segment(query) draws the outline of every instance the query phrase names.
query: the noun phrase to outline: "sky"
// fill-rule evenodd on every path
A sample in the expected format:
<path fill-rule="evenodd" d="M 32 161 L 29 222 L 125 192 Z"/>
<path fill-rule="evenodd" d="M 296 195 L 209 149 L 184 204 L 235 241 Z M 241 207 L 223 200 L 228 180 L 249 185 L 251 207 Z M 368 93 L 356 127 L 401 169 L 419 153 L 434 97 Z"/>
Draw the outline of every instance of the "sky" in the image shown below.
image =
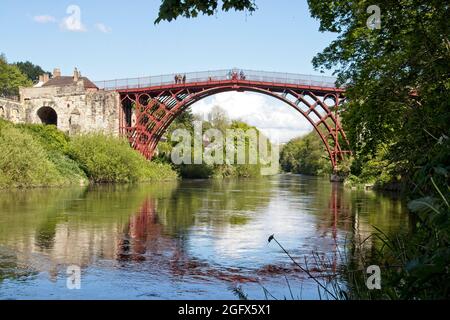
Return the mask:
<path fill-rule="evenodd" d="M 27 1 L 23 0 L 0 0 L 0 52 L 5 54 L 9 62 L 28 60 L 51 72 L 56 66 L 66 75 L 71 74 L 75 66 L 84 75 L 95 81 L 154 75 L 235 68 L 308 74 L 320 74 L 312 67 L 311 59 L 336 38 L 335 34 L 318 32 L 319 22 L 310 17 L 306 0 L 257 0 L 258 10 L 252 14 L 241 12 L 221 12 L 211 17 L 203 16 L 193 19 L 180 18 L 174 21 L 154 25 L 160 4 L 160 0 L 131 0 L 127 1 L 91 0 L 58 1 L 52 0 Z M 192 107 L 194 114 L 207 114 L 213 106 L 218 105 L 226 110 L 230 118 L 243 120 L 260 129 L 275 142 L 283 142 L 311 131 L 311 126 L 300 114 L 274 98 L 252 93 L 238 93 L 230 92 L 215 95 L 199 102 Z M 330 70 L 323 75 L 332 75 Z"/>

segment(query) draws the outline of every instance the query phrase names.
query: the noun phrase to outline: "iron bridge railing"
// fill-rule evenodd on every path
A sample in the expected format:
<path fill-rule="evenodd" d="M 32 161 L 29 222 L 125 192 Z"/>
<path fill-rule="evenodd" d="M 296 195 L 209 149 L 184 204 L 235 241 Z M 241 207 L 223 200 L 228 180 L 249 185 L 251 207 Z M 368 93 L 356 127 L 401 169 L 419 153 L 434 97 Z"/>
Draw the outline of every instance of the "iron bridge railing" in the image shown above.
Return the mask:
<path fill-rule="evenodd" d="M 280 83 L 298 85 L 312 86 L 334 88 L 335 86 L 336 78 L 333 77 L 288 73 L 257 71 L 241 69 L 230 69 L 226 70 L 210 71 L 171 74 L 156 76 L 133 78 L 99 81 L 95 82 L 98 88 L 106 90 L 136 89 L 143 88 L 168 85 L 176 83 L 175 77 L 180 76 L 179 83 L 198 83 L 212 81 L 222 81 L 236 79 L 261 82 L 274 83 Z"/>

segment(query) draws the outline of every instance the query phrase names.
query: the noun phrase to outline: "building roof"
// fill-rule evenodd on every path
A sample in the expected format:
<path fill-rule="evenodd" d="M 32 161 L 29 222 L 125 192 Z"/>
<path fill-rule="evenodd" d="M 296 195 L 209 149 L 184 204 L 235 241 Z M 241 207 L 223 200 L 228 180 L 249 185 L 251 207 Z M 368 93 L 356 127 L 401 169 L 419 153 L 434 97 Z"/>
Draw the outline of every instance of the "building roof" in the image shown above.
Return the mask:
<path fill-rule="evenodd" d="M 42 85 L 42 87 L 46 87 L 53 86 L 61 87 L 68 86 L 76 84 L 75 80 L 74 82 L 74 77 L 70 76 L 58 76 L 60 77 L 55 77 L 51 79 Z M 90 80 L 86 77 L 80 77 L 80 80 L 82 80 L 84 84 L 84 88 L 87 89 L 98 89 L 98 87 Z"/>

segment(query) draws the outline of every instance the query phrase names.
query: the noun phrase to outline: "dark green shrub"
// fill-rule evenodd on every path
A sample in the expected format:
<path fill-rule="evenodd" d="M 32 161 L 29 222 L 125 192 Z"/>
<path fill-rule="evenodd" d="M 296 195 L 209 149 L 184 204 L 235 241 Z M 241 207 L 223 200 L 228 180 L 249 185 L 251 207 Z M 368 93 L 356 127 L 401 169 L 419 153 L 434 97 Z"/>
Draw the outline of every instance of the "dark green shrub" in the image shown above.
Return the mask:
<path fill-rule="evenodd" d="M 179 166 L 180 175 L 184 178 L 191 179 L 206 179 L 210 178 L 213 174 L 214 170 L 213 166 L 202 164 L 195 165 L 195 164 L 183 164 Z"/>
<path fill-rule="evenodd" d="M 63 184 L 65 180 L 56 167 L 49 159 L 46 151 L 39 142 L 34 139 L 33 136 L 9 125 L 3 123 L 0 127 L 0 187 L 30 187 L 58 185 Z"/>

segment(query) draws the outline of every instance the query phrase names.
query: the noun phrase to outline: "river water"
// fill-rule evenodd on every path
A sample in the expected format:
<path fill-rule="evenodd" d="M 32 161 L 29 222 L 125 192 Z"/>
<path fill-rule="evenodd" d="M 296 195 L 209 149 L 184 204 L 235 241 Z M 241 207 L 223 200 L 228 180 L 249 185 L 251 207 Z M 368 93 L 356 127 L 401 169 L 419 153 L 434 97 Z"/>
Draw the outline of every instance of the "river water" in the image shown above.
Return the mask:
<path fill-rule="evenodd" d="M 300 263 L 308 262 L 310 270 L 319 272 L 321 267 L 337 272 L 350 254 L 349 239 L 366 239 L 375 226 L 391 235 L 408 228 L 409 222 L 405 204 L 401 201 L 367 191 L 348 190 L 325 179 L 293 175 L 281 175 L 259 180 L 189 181 L 122 186 L 98 186 L 86 188 L 3 191 L 0 195 L 0 299 L 237 299 L 236 287 L 251 299 L 316 299 L 323 298 L 314 281 L 298 268 L 274 241 L 267 243 L 272 233 L 282 246 Z M 69 289 L 73 283 L 67 271 L 69 266 L 78 266 L 80 270 L 80 289 Z M 372 245 L 370 238 L 364 245 Z"/>

